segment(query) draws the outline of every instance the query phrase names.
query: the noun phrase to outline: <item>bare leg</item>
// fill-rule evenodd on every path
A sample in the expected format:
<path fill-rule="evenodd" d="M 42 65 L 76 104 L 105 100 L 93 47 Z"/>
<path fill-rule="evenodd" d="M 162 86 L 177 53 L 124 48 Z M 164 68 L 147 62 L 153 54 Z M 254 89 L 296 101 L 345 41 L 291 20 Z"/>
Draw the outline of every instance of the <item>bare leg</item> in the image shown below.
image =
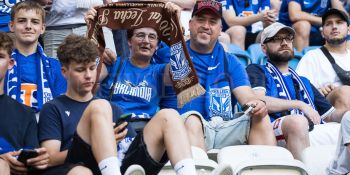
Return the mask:
<path fill-rule="evenodd" d="M 191 145 L 194 146 L 198 147 L 206 151 L 206 147 L 205 144 L 203 127 L 202 123 L 199 117 L 195 116 L 196 115 L 191 115 L 186 119 L 185 124 L 186 129 L 189 139 Z"/>
<path fill-rule="evenodd" d="M 350 86 L 343 85 L 343 86 L 338 87 L 331 91 L 326 97 L 329 102 L 338 110 L 342 111 L 346 111 L 350 110 Z"/>
<path fill-rule="evenodd" d="M 248 144 L 255 145 L 276 145 L 276 141 L 272 126 L 270 122 L 270 120 L 268 116 L 266 116 L 262 118 L 256 117 L 251 117 L 251 124 L 250 133 L 248 139 Z"/>
<path fill-rule="evenodd" d="M 143 131 L 144 135 L 144 139 L 147 146 L 148 151 L 153 159 L 157 161 L 160 161 L 166 149 L 169 160 L 173 166 L 179 161 L 185 159 L 192 159 L 191 149 L 189 141 L 183 121 L 175 110 L 169 109 L 164 109 L 159 111 L 146 126 Z"/>
<path fill-rule="evenodd" d="M 10 175 L 10 168 L 8 164 L 5 160 L 1 159 L 0 160 L 0 174 L 3 175 Z"/>
<path fill-rule="evenodd" d="M 305 117 L 301 116 L 286 116 L 282 124 L 282 131 L 287 143 L 287 149 L 291 152 L 295 159 L 301 160 L 301 154 L 304 149 L 310 146 L 308 130 L 308 123 Z"/>
<path fill-rule="evenodd" d="M 244 50 L 245 50 L 245 42 L 246 32 L 246 28 L 243 26 L 233 26 L 231 27 L 225 32 L 229 34 L 231 41 L 231 43 L 238 45 L 238 46 Z"/>
<path fill-rule="evenodd" d="M 87 168 L 82 166 L 77 166 L 75 167 L 69 171 L 67 175 L 93 175 L 93 174 L 90 169 Z"/>
<path fill-rule="evenodd" d="M 311 25 L 308 21 L 298 21 L 293 24 L 293 28 L 294 28 L 296 32 L 294 41 L 294 45 L 297 50 L 298 51 L 302 51 L 305 47 L 309 46 L 309 39 L 310 35 Z"/>
<path fill-rule="evenodd" d="M 91 146 L 94 156 L 97 162 L 98 162 L 109 157 L 116 157 L 116 144 L 112 122 L 112 110 L 110 105 L 108 101 L 104 100 L 93 100 L 89 105 L 84 112 L 82 117 L 77 127 L 77 131 L 79 136 L 87 143 Z"/>

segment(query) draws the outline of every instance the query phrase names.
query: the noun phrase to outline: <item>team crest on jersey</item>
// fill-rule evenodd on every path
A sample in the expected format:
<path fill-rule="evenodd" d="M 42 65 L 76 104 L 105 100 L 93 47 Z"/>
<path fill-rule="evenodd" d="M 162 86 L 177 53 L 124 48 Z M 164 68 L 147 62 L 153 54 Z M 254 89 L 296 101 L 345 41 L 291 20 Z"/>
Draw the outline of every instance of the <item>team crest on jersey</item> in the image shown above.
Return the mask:
<path fill-rule="evenodd" d="M 209 103 L 210 116 L 219 116 L 223 118 L 224 120 L 228 120 L 232 118 L 232 110 L 230 90 L 228 86 L 224 86 L 226 87 L 218 88 L 211 88 L 209 92 L 210 96 L 210 105 Z"/>
<path fill-rule="evenodd" d="M 171 54 L 170 65 L 171 63 L 171 70 L 173 77 L 174 80 L 180 80 L 185 78 L 191 71 L 188 61 L 185 59 L 185 55 L 183 51 L 183 48 L 180 41 L 179 43 L 175 44 L 170 48 Z"/>

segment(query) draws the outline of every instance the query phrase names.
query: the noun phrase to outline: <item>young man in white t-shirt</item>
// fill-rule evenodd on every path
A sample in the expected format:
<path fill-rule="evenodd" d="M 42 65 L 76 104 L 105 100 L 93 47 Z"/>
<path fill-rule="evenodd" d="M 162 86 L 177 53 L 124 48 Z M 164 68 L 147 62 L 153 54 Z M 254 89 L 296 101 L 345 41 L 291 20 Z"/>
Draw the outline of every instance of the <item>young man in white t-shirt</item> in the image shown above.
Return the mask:
<path fill-rule="evenodd" d="M 350 109 L 350 86 L 343 84 L 334 70 L 330 62 L 322 51 L 321 49 L 315 49 L 306 53 L 300 61 L 296 70 L 298 74 L 308 78 L 311 82 L 330 102 L 334 107 L 340 110 L 347 111 Z M 322 28 L 323 26 L 322 34 L 325 39 L 326 44 L 324 46 L 330 53 L 338 65 L 346 71 L 350 71 L 350 50 L 346 47 L 347 40 L 347 36 L 350 32 L 348 16 L 342 11 L 335 9 L 330 9 L 322 16 Z M 334 120 L 341 122 L 341 117 Z"/>

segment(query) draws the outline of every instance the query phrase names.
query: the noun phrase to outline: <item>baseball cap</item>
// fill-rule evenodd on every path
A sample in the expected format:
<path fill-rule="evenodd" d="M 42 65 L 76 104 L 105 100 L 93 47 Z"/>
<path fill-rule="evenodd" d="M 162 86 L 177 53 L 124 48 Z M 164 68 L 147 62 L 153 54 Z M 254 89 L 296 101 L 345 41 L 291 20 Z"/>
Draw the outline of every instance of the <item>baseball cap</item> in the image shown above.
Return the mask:
<path fill-rule="evenodd" d="M 219 2 L 208 0 L 198 0 L 195 4 L 194 9 L 193 7 L 192 17 L 196 15 L 203 10 L 206 9 L 213 11 L 216 14 L 221 18 L 222 16 L 222 4 Z"/>
<path fill-rule="evenodd" d="M 264 43 L 266 39 L 273 37 L 281 30 L 284 29 L 286 30 L 293 35 L 295 35 L 295 30 L 292 28 L 281 23 L 277 22 L 275 22 L 264 29 L 261 35 L 261 43 Z"/>
<path fill-rule="evenodd" d="M 326 12 L 322 17 L 322 26 L 323 26 L 327 18 L 332 15 L 336 15 L 340 17 L 342 20 L 346 21 L 349 26 L 349 18 L 347 14 L 343 11 L 336 9 L 332 8 L 327 11 Z"/>

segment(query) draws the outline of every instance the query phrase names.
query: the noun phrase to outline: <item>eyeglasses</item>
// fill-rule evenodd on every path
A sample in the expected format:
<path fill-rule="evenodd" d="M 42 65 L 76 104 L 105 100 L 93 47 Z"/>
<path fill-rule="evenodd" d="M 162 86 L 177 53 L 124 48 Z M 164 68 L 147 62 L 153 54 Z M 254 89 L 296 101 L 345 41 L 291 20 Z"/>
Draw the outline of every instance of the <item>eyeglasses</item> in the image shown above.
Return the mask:
<path fill-rule="evenodd" d="M 287 43 L 289 43 L 293 42 L 294 38 L 294 36 L 292 35 L 287 35 L 285 36 L 276 36 L 268 38 L 263 42 L 266 43 L 271 42 L 278 43 L 282 43 L 284 39 Z"/>
<path fill-rule="evenodd" d="M 157 35 L 152 33 L 148 34 L 141 32 L 137 33 L 135 33 L 134 36 L 140 41 L 144 41 L 146 37 L 147 36 L 148 36 L 148 40 L 151 42 L 157 41 L 158 40 L 158 36 Z"/>

